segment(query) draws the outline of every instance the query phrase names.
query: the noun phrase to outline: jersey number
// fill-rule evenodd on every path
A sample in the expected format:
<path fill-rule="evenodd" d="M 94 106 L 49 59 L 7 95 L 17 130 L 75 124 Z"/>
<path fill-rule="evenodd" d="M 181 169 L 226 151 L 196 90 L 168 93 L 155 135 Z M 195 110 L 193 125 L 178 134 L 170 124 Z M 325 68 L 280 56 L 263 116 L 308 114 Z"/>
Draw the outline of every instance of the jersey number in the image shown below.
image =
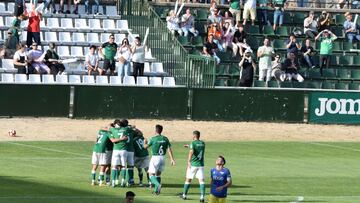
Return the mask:
<path fill-rule="evenodd" d="M 163 146 L 161 144 L 158 152 L 159 155 L 163 155 L 164 153 Z"/>
<path fill-rule="evenodd" d="M 99 143 L 100 145 L 103 135 L 102 133 L 101 135 L 99 135 L 97 139 L 97 143 Z"/>
<path fill-rule="evenodd" d="M 143 140 L 139 139 L 140 140 L 136 140 L 136 142 L 140 150 L 144 149 L 143 148 L 143 144 L 144 144 Z"/>
<path fill-rule="evenodd" d="M 201 150 L 197 156 L 198 159 L 201 160 L 202 160 L 203 156 L 203 150 Z"/>

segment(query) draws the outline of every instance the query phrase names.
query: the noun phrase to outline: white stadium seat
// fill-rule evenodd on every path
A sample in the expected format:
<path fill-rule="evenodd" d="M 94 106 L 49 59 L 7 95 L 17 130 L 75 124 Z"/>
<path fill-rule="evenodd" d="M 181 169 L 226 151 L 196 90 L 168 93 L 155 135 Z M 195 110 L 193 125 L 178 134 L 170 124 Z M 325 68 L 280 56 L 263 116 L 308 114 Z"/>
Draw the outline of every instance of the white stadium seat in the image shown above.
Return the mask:
<path fill-rule="evenodd" d="M 95 83 L 94 76 L 92 75 L 83 75 L 83 83 L 86 84 L 94 84 Z"/>
<path fill-rule="evenodd" d="M 113 16 L 117 16 L 117 11 L 116 6 L 106 6 L 106 15 Z"/>
<path fill-rule="evenodd" d="M 5 83 L 13 83 L 14 81 L 14 75 L 12 74 L 2 74 L 1 77 L 2 82 Z"/>
<path fill-rule="evenodd" d="M 175 85 L 175 81 L 174 77 L 164 77 L 163 81 L 163 85 L 166 86 L 175 86 L 176 84 Z"/>
<path fill-rule="evenodd" d="M 108 77 L 106 76 L 98 76 L 100 75 L 96 76 L 96 83 L 99 84 L 106 84 L 107 86 L 108 82 Z"/>
<path fill-rule="evenodd" d="M 83 48 L 84 47 L 78 46 L 71 46 L 71 56 L 76 57 L 84 57 Z"/>
<path fill-rule="evenodd" d="M 161 86 L 162 84 L 162 78 L 160 77 L 150 77 L 150 85 L 155 86 Z"/>
<path fill-rule="evenodd" d="M 41 79 L 40 75 L 36 74 L 30 74 L 29 77 L 29 82 L 34 83 L 41 83 Z"/>
<path fill-rule="evenodd" d="M 145 86 L 149 85 L 148 78 L 149 77 L 142 76 L 138 76 L 136 80 L 137 80 L 137 85 L 141 85 Z"/>
<path fill-rule="evenodd" d="M 15 71 L 18 69 L 15 69 L 13 63 L 13 59 L 3 59 L 1 60 L 2 62 L 2 68 L 8 71 Z"/>
<path fill-rule="evenodd" d="M 62 43 L 72 43 L 71 35 L 70 32 L 59 32 L 59 41 Z"/>
<path fill-rule="evenodd" d="M 68 57 L 70 56 L 69 47 L 67 46 L 60 46 L 56 47 L 58 48 L 58 55 L 61 57 Z"/>
<path fill-rule="evenodd" d="M 126 38 L 126 35 L 124 34 L 115 34 L 115 41 L 117 44 L 121 44 L 124 38 Z"/>
<path fill-rule="evenodd" d="M 110 76 L 110 84 L 122 84 L 121 79 L 121 77 L 117 76 Z"/>
<path fill-rule="evenodd" d="M 7 10 L 12 13 L 14 12 L 15 3 L 14 2 L 10 2 L 8 3 L 7 4 Z"/>
<path fill-rule="evenodd" d="M 79 43 L 79 44 L 83 43 L 87 43 L 85 39 L 85 37 L 83 33 L 73 33 L 72 40 L 74 43 Z"/>
<path fill-rule="evenodd" d="M 27 81 L 27 75 L 25 74 L 15 74 L 15 82 L 18 83 L 26 83 Z"/>
<path fill-rule="evenodd" d="M 135 85 L 135 78 L 132 76 L 124 76 L 123 80 L 123 84 L 126 85 Z"/>
<path fill-rule="evenodd" d="M 80 29 L 89 29 L 89 27 L 87 23 L 86 19 L 80 18 L 76 18 L 75 21 L 75 28 Z"/>
<path fill-rule="evenodd" d="M 47 18 L 47 27 L 51 29 L 59 29 L 60 27 L 58 18 Z"/>
<path fill-rule="evenodd" d="M 101 33 L 101 37 L 99 38 L 101 38 L 101 42 L 108 42 L 109 40 L 110 33 Z"/>
<path fill-rule="evenodd" d="M 7 11 L 6 6 L 4 2 L 0 2 L 0 13 L 6 13 Z"/>
<path fill-rule="evenodd" d="M 106 30 L 116 30 L 115 24 L 114 20 L 110 19 L 107 19 L 103 20 L 103 28 Z"/>
<path fill-rule="evenodd" d="M 73 22 L 71 18 L 61 18 L 61 27 L 64 29 L 74 29 L 74 27 Z"/>
<path fill-rule="evenodd" d="M 45 41 L 50 42 L 58 42 L 58 41 L 57 37 L 56 32 L 45 32 Z"/>
<path fill-rule="evenodd" d="M 151 71 L 154 72 L 159 73 L 163 73 L 164 72 L 163 65 L 162 63 L 152 63 L 151 66 Z"/>
<path fill-rule="evenodd" d="M 69 83 L 77 83 L 75 84 L 81 83 L 81 80 L 80 75 L 69 75 Z"/>
<path fill-rule="evenodd" d="M 144 73 L 150 73 L 151 71 L 150 67 L 150 63 L 146 62 L 144 64 Z"/>
<path fill-rule="evenodd" d="M 55 81 L 54 80 L 54 76 L 50 74 L 45 74 L 43 75 L 42 76 L 42 82 L 45 83 L 54 83 Z"/>
<path fill-rule="evenodd" d="M 3 27 L 5 24 L 4 24 L 4 21 L 2 16 L 0 16 L 0 27 Z M 0 35 L 0 38 L 1 38 L 1 35 Z M 2 34 L 0 33 L 0 34 Z"/>
<path fill-rule="evenodd" d="M 99 43 L 99 37 L 97 33 L 87 33 L 87 42 L 90 43 Z"/>
<path fill-rule="evenodd" d="M 100 19 L 89 19 L 89 26 L 91 30 L 102 30 Z"/>
<path fill-rule="evenodd" d="M 15 18 L 13 17 L 8 17 L 10 16 L 6 17 L 5 18 L 5 26 L 10 27 L 11 27 L 12 23 Z"/>
<path fill-rule="evenodd" d="M 68 83 L 68 76 L 66 75 L 56 75 L 56 83 Z"/>
<path fill-rule="evenodd" d="M 127 20 L 117 20 L 117 28 L 123 30 L 128 30 L 129 29 L 128 22 Z"/>

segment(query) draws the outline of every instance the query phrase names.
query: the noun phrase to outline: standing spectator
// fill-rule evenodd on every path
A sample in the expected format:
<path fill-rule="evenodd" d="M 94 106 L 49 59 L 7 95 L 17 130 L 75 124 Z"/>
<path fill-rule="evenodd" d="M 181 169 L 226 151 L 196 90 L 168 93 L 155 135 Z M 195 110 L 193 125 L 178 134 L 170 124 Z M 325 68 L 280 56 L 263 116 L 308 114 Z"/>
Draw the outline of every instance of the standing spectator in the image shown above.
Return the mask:
<path fill-rule="evenodd" d="M 232 41 L 233 43 L 233 38 L 234 34 L 232 30 L 233 30 L 232 27 L 229 22 L 226 22 L 223 27 L 223 32 L 224 34 L 222 36 L 222 45 L 224 50 L 226 51 L 227 47 L 228 48 L 232 49 L 233 44 Z"/>
<path fill-rule="evenodd" d="M 330 25 L 332 22 L 332 18 L 329 12 L 328 14 L 327 11 L 322 11 L 322 13 L 318 20 L 318 31 L 320 32 L 324 30 L 330 30 Z"/>
<path fill-rule="evenodd" d="M 56 7 L 55 0 L 45 0 L 44 2 L 43 0 L 44 7 L 43 5 L 42 13 L 45 13 L 45 11 L 50 9 L 50 3 L 52 7 L 52 13 L 55 14 L 56 12 Z"/>
<path fill-rule="evenodd" d="M 46 52 L 45 57 L 44 56 L 45 63 L 50 69 L 52 74 L 56 75 L 57 74 L 61 75 L 64 72 L 65 68 L 63 64 L 61 63 L 59 55 L 56 52 L 56 47 L 55 43 L 51 42 L 50 44 L 49 42 L 49 48 Z"/>
<path fill-rule="evenodd" d="M 14 19 L 11 26 L 12 32 L 15 37 L 16 37 L 19 42 L 20 42 L 21 26 L 21 21 L 25 20 L 27 17 L 23 14 L 19 16 L 14 18 Z"/>
<path fill-rule="evenodd" d="M 214 22 L 208 32 L 208 41 L 210 37 L 211 34 L 213 36 L 213 40 L 214 42 L 218 47 L 219 51 L 223 52 L 225 51 L 223 47 L 222 46 L 222 36 L 223 34 L 221 29 L 220 28 L 219 24 L 215 24 Z"/>
<path fill-rule="evenodd" d="M 178 34 L 182 35 L 182 30 L 179 26 L 180 21 L 179 20 L 179 19 L 174 10 L 172 10 L 168 13 L 170 14 L 166 17 L 167 24 L 167 28 L 170 30 L 173 35 Z"/>
<path fill-rule="evenodd" d="M 234 33 L 233 40 L 233 46 L 232 44 L 233 51 L 233 56 L 236 56 L 239 51 L 240 56 L 244 55 L 243 54 L 243 49 L 245 49 L 249 47 L 246 42 L 246 38 L 247 34 L 244 30 L 243 25 L 240 23 L 238 23 L 238 30 Z"/>
<path fill-rule="evenodd" d="M 224 16 L 222 19 L 223 20 L 222 22 L 223 26 L 227 21 L 231 26 L 234 26 L 234 21 L 233 17 L 232 17 L 230 12 L 229 11 L 225 11 Z"/>
<path fill-rule="evenodd" d="M 26 0 L 15 0 L 14 12 L 14 16 L 17 17 L 23 14 L 26 9 L 23 8 L 26 8 L 25 1 Z"/>
<path fill-rule="evenodd" d="M 215 60 L 217 64 L 220 64 L 220 58 L 216 55 L 217 49 L 218 51 L 218 47 L 214 42 L 214 37 L 211 33 L 211 35 L 209 35 L 207 43 L 205 43 L 205 46 L 203 48 L 203 54 L 204 56 L 213 57 Z"/>
<path fill-rule="evenodd" d="M 88 54 L 86 54 L 85 59 L 85 65 L 88 72 L 88 75 L 91 75 L 92 72 L 98 72 L 99 70 L 99 57 L 97 53 L 96 55 L 96 47 L 95 45 L 91 45 Z"/>
<path fill-rule="evenodd" d="M 316 37 L 315 36 L 319 33 L 317 31 L 318 23 L 314 18 L 314 12 L 310 10 L 309 15 L 304 21 L 304 32 L 306 35 L 308 37 L 312 39 Z"/>
<path fill-rule="evenodd" d="M 92 2 L 96 4 L 95 5 L 94 14 L 99 14 L 99 0 L 85 0 L 85 13 L 88 14 L 92 14 L 92 4 L 93 6 Z"/>
<path fill-rule="evenodd" d="M 137 75 L 138 76 L 143 76 L 144 74 L 145 53 L 146 40 L 145 42 L 144 40 L 144 44 L 141 44 L 141 38 L 139 37 L 135 37 L 135 44 L 132 48 L 132 52 L 133 54 L 132 58 L 133 64 L 133 74 L 136 80 Z"/>
<path fill-rule="evenodd" d="M 241 12 L 240 7 L 240 0 L 228 0 L 230 5 L 229 6 L 229 12 L 233 15 L 231 16 L 235 16 L 236 22 L 236 23 L 240 21 Z"/>
<path fill-rule="evenodd" d="M 270 81 L 271 77 L 271 60 L 273 53 L 274 55 L 274 50 L 270 45 L 270 40 L 267 38 L 265 38 L 263 44 L 264 42 L 264 45 L 258 48 L 257 55 L 257 56 L 259 59 L 259 81 L 263 81 L 266 76 L 266 82 Z"/>
<path fill-rule="evenodd" d="M 298 50 L 301 49 L 301 45 L 297 40 L 295 35 L 294 34 L 290 34 L 289 40 L 288 38 L 285 42 L 287 50 L 287 54 L 292 53 L 294 53 L 297 58 L 298 54 Z"/>
<path fill-rule="evenodd" d="M 189 32 L 195 36 L 195 37 L 198 36 L 199 32 L 195 29 L 194 22 L 194 18 L 191 13 L 190 8 L 189 8 L 185 10 L 187 11 L 186 12 L 181 18 L 181 28 L 184 35 L 184 36 L 188 36 Z"/>
<path fill-rule="evenodd" d="M 64 11 L 64 4 L 66 0 L 60 0 L 60 6 L 59 13 L 63 13 L 68 14 L 72 13 L 70 11 L 71 5 L 71 1 L 73 0 L 67 0 L 67 9 L 68 10 Z"/>
<path fill-rule="evenodd" d="M 3 49 L 4 51 L 4 58 L 13 58 L 14 55 L 17 50 L 18 50 L 19 46 L 19 42 L 16 36 L 14 36 L 12 29 L 11 29 L 7 31 L 7 37 L 4 43 Z"/>
<path fill-rule="evenodd" d="M 309 38 L 308 37 L 305 41 L 305 44 L 301 47 L 301 51 L 303 58 L 302 56 L 302 61 L 306 63 L 306 65 L 310 68 L 315 68 L 315 66 L 312 58 L 315 53 L 315 52 L 314 48 L 310 45 L 311 42 Z"/>
<path fill-rule="evenodd" d="M 33 41 L 32 48 L 28 53 L 27 57 L 33 69 L 35 69 L 37 74 L 50 74 L 50 69 L 44 62 L 44 55 L 42 51 L 40 50 L 38 50 L 38 45 L 35 41 L 34 43 Z"/>
<path fill-rule="evenodd" d="M 213 23 L 221 25 L 222 21 L 222 17 L 219 13 L 221 12 L 217 9 L 215 9 L 214 12 L 214 14 L 210 15 L 208 18 L 208 25 L 211 24 L 215 24 Z"/>
<path fill-rule="evenodd" d="M 243 25 L 245 26 L 249 16 L 249 14 L 252 22 L 252 25 L 255 25 L 256 13 L 256 0 L 246 0 L 245 5 L 244 3 L 243 20 Z"/>
<path fill-rule="evenodd" d="M 281 58 L 279 54 L 276 54 L 274 58 L 275 58 L 273 62 L 272 60 L 272 67 L 271 76 L 275 78 L 278 81 L 284 82 L 286 78 L 286 74 L 282 69 Z"/>
<path fill-rule="evenodd" d="M 251 53 L 252 55 L 252 51 L 249 49 L 247 49 L 239 64 L 240 68 L 240 75 L 239 86 L 246 87 L 251 87 L 253 83 L 253 79 L 254 71 L 256 70 L 256 66 L 255 62 L 252 58 Z"/>
<path fill-rule="evenodd" d="M 15 52 L 15 53 L 13 58 L 14 68 L 18 70 L 18 72 L 16 73 L 22 74 L 26 74 L 27 61 L 27 57 L 25 52 L 26 46 L 25 44 L 20 44 L 19 50 Z"/>
<path fill-rule="evenodd" d="M 99 69 L 99 75 L 101 75 L 105 74 L 108 69 L 110 69 L 110 75 L 114 75 L 115 67 L 115 57 L 117 50 L 117 45 L 114 41 L 115 39 L 114 34 L 110 34 L 109 39 L 109 41 L 105 43 L 99 48 L 99 52 L 102 57 L 103 59 L 104 57 L 104 65 L 102 69 Z"/>
<path fill-rule="evenodd" d="M 346 36 L 348 39 L 348 41 L 352 43 L 355 38 L 356 41 L 360 41 L 359 28 L 359 26 L 355 23 L 357 22 L 352 22 L 352 14 L 351 14 L 348 12 L 345 13 L 346 20 L 343 25 L 345 32 Z"/>
<path fill-rule="evenodd" d="M 27 46 L 30 47 L 32 46 L 33 40 L 37 45 L 41 45 L 40 30 L 40 22 L 42 19 L 42 14 L 37 11 L 34 4 L 31 4 L 31 12 L 29 13 L 28 14 L 29 21 L 27 31 Z"/>
<path fill-rule="evenodd" d="M 320 39 L 321 44 L 320 45 L 320 72 L 322 76 L 323 71 L 324 63 L 326 68 L 329 68 L 330 63 L 330 59 L 332 55 L 333 44 L 334 42 L 337 38 L 337 36 L 330 31 L 328 30 L 323 30 L 315 37 L 315 41 L 316 40 Z"/>
<path fill-rule="evenodd" d="M 304 80 L 304 78 L 298 73 L 298 69 L 300 68 L 298 61 L 296 58 L 296 57 L 295 53 L 290 53 L 288 57 L 284 62 L 284 67 L 287 78 L 290 82 L 293 79 L 297 80 L 299 82 L 303 82 Z"/>
<path fill-rule="evenodd" d="M 277 23 L 279 26 L 279 27 L 283 24 L 283 20 L 285 8 L 287 8 L 288 4 L 287 5 L 287 0 L 272 0 L 273 5 L 275 9 L 274 14 L 274 20 L 273 30 L 276 30 Z"/>
<path fill-rule="evenodd" d="M 259 6 L 257 10 L 258 12 L 259 20 L 258 18 L 259 22 L 260 30 L 262 31 L 264 26 L 268 24 L 269 24 L 267 14 L 268 16 L 267 12 L 268 8 L 267 3 L 268 5 L 268 0 L 258 0 L 258 2 Z"/>
<path fill-rule="evenodd" d="M 131 74 L 131 65 L 130 63 L 132 52 L 131 48 L 129 44 L 128 38 L 124 38 L 118 50 L 118 54 L 117 58 L 118 58 L 120 64 L 118 67 L 118 76 L 122 77 L 123 76 L 130 76 Z"/>

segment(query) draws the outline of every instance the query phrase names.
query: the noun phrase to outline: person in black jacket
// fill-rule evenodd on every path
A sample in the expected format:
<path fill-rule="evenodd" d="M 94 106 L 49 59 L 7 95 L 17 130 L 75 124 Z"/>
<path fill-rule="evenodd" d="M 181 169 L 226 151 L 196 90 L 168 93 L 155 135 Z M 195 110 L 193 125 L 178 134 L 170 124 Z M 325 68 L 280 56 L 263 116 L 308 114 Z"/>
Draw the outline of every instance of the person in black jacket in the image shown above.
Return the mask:
<path fill-rule="evenodd" d="M 65 68 L 63 64 L 61 63 L 59 55 L 56 52 L 56 48 L 55 43 L 50 43 L 49 45 L 49 49 L 47 50 L 44 58 L 45 62 L 46 65 L 51 69 L 51 73 L 55 75 L 57 74 L 61 74 L 64 72 Z"/>

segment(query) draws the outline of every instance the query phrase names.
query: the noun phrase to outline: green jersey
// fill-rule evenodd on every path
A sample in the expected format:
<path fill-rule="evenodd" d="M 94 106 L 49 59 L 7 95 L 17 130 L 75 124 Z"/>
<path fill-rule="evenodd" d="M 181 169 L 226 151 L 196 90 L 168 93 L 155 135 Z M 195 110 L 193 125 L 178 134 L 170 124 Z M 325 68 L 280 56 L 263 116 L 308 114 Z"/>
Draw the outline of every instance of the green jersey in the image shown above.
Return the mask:
<path fill-rule="evenodd" d="M 149 147 L 151 147 L 152 155 L 154 156 L 165 155 L 168 148 L 172 146 L 171 145 L 167 137 L 162 135 L 157 135 L 151 138 L 148 144 Z"/>
<path fill-rule="evenodd" d="M 191 164 L 191 166 L 199 167 L 204 166 L 204 158 L 205 148 L 205 144 L 203 141 L 199 140 L 196 140 L 192 142 L 191 143 L 189 146 L 190 150 L 194 151 L 193 152 L 190 162 Z"/>
<path fill-rule="evenodd" d="M 107 146 L 111 143 L 110 138 L 110 132 L 109 132 L 105 130 L 100 130 L 98 134 L 96 142 L 93 148 L 93 152 L 100 153 L 105 153 L 106 149 L 107 151 Z"/>
<path fill-rule="evenodd" d="M 122 128 L 110 128 L 111 134 L 110 138 L 118 139 L 129 136 L 127 134 L 127 128 L 122 127 Z M 113 143 L 113 150 L 126 150 L 126 146 L 127 140 L 123 140 L 115 143 Z"/>
<path fill-rule="evenodd" d="M 285 6 L 286 0 L 273 0 L 272 2 L 275 7 L 279 7 L 283 8 Z"/>
<path fill-rule="evenodd" d="M 148 151 L 145 147 L 144 149 L 144 138 L 141 134 L 141 136 L 136 136 L 134 139 L 134 156 L 137 157 L 145 157 L 149 155 Z"/>
<path fill-rule="evenodd" d="M 136 136 L 136 132 L 135 131 L 132 127 L 128 126 L 129 127 L 126 127 L 128 135 L 128 139 L 126 143 L 126 151 L 133 152 L 134 152 L 134 137 Z"/>
<path fill-rule="evenodd" d="M 327 38 L 321 37 L 320 40 L 321 41 L 320 48 L 320 55 L 331 55 L 333 50 L 333 43 L 335 39 L 335 37 Z"/>
<path fill-rule="evenodd" d="M 230 8 L 234 9 L 235 10 L 240 10 L 240 0 L 230 0 Z"/>
<path fill-rule="evenodd" d="M 111 43 L 107 42 L 103 44 L 102 47 L 104 50 L 104 55 L 105 59 L 112 60 L 114 60 L 115 54 L 116 56 L 117 48 L 117 44 L 115 43 L 109 44 Z"/>

